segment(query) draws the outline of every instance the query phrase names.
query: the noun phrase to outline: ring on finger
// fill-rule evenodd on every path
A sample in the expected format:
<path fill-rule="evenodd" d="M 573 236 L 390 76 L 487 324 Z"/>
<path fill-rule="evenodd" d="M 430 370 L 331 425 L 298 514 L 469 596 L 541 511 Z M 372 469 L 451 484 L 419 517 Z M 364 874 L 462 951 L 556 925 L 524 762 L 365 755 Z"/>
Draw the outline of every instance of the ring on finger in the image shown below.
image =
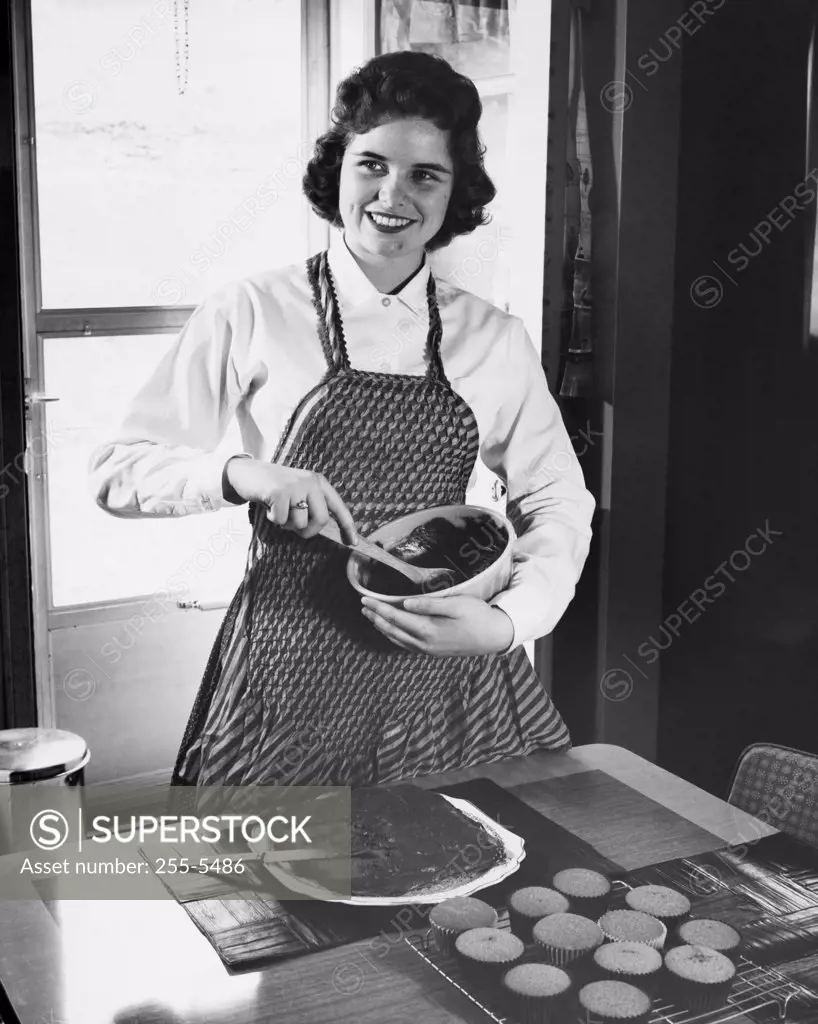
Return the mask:
<path fill-rule="evenodd" d="M 295 506 L 291 506 L 289 512 L 288 521 L 288 525 L 292 528 L 300 530 L 306 528 L 309 524 L 309 513 L 308 509 L 303 509 Z"/>
<path fill-rule="evenodd" d="M 293 503 L 292 507 L 295 509 L 304 510 L 308 509 L 308 501 L 305 499 L 300 500 L 300 501 Z"/>

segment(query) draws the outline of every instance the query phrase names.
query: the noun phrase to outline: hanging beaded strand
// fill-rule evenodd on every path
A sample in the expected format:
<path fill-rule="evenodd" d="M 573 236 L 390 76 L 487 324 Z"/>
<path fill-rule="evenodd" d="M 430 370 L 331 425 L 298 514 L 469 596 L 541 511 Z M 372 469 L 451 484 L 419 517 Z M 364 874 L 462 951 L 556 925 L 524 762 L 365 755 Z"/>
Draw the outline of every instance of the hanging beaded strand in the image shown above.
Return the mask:
<path fill-rule="evenodd" d="M 177 90 L 179 95 L 184 95 L 187 89 L 188 79 L 189 51 L 189 0 L 181 0 L 182 10 L 182 18 L 180 27 L 180 0 L 174 0 L 173 6 L 174 20 Z"/>

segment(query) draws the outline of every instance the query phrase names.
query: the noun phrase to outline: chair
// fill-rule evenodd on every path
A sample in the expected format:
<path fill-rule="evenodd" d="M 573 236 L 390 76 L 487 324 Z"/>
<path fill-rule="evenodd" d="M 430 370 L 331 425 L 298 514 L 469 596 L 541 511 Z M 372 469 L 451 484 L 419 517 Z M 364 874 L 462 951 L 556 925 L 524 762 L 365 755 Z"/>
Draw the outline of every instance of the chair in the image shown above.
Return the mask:
<path fill-rule="evenodd" d="M 775 744 L 759 743 L 748 746 L 739 757 L 731 782 L 727 802 L 764 821 L 770 825 L 818 849 L 818 755 Z"/>

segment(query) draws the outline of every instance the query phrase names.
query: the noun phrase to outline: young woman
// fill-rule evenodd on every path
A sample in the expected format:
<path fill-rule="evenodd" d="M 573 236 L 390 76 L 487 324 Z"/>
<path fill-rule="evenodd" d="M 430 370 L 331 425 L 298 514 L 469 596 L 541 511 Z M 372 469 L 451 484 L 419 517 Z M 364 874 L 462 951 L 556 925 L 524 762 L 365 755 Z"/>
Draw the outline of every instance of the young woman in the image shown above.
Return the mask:
<path fill-rule="evenodd" d="M 169 355 L 136 399 L 119 437 L 96 453 L 93 469 L 98 503 L 114 515 L 186 514 L 248 501 L 254 529 L 245 577 L 218 633 L 179 753 L 174 778 L 177 784 L 366 784 L 495 760 L 539 748 L 564 749 L 571 743 L 565 726 L 533 671 L 521 645 L 552 630 L 570 601 L 588 551 L 593 503 L 523 322 L 431 273 L 425 255 L 482 224 L 495 190 L 484 169 L 477 128 L 482 109 L 474 84 L 437 57 L 401 51 L 374 58 L 339 85 L 330 129 L 318 141 L 304 177 L 304 193 L 315 211 L 343 233 L 338 246 L 301 264 L 251 277 L 219 292 L 196 309 Z M 350 543 L 386 522 L 425 507 L 463 503 L 477 457 L 506 482 L 517 538 L 511 586 L 488 603 L 471 597 L 418 597 L 397 608 L 359 598 L 345 579 L 346 550 L 318 534 L 331 514 Z M 246 451 L 223 464 L 213 454 L 234 414 L 239 420 Z"/>

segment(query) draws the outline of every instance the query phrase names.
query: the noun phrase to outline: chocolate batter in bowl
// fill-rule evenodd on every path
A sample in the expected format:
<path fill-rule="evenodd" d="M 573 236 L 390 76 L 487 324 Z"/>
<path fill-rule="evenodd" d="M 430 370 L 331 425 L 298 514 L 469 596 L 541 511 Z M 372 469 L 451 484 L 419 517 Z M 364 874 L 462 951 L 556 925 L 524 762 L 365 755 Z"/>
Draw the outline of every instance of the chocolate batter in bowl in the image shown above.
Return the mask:
<path fill-rule="evenodd" d="M 426 568 L 450 569 L 451 585 L 426 592 L 441 596 L 466 595 L 488 600 L 507 587 L 512 572 L 512 550 L 515 534 L 510 522 L 497 512 L 476 506 L 459 505 L 433 508 L 402 517 L 373 532 L 368 539 L 408 562 Z M 347 573 L 350 583 L 360 594 L 398 605 L 403 599 L 424 592 L 400 574 L 354 552 L 348 562 Z"/>

